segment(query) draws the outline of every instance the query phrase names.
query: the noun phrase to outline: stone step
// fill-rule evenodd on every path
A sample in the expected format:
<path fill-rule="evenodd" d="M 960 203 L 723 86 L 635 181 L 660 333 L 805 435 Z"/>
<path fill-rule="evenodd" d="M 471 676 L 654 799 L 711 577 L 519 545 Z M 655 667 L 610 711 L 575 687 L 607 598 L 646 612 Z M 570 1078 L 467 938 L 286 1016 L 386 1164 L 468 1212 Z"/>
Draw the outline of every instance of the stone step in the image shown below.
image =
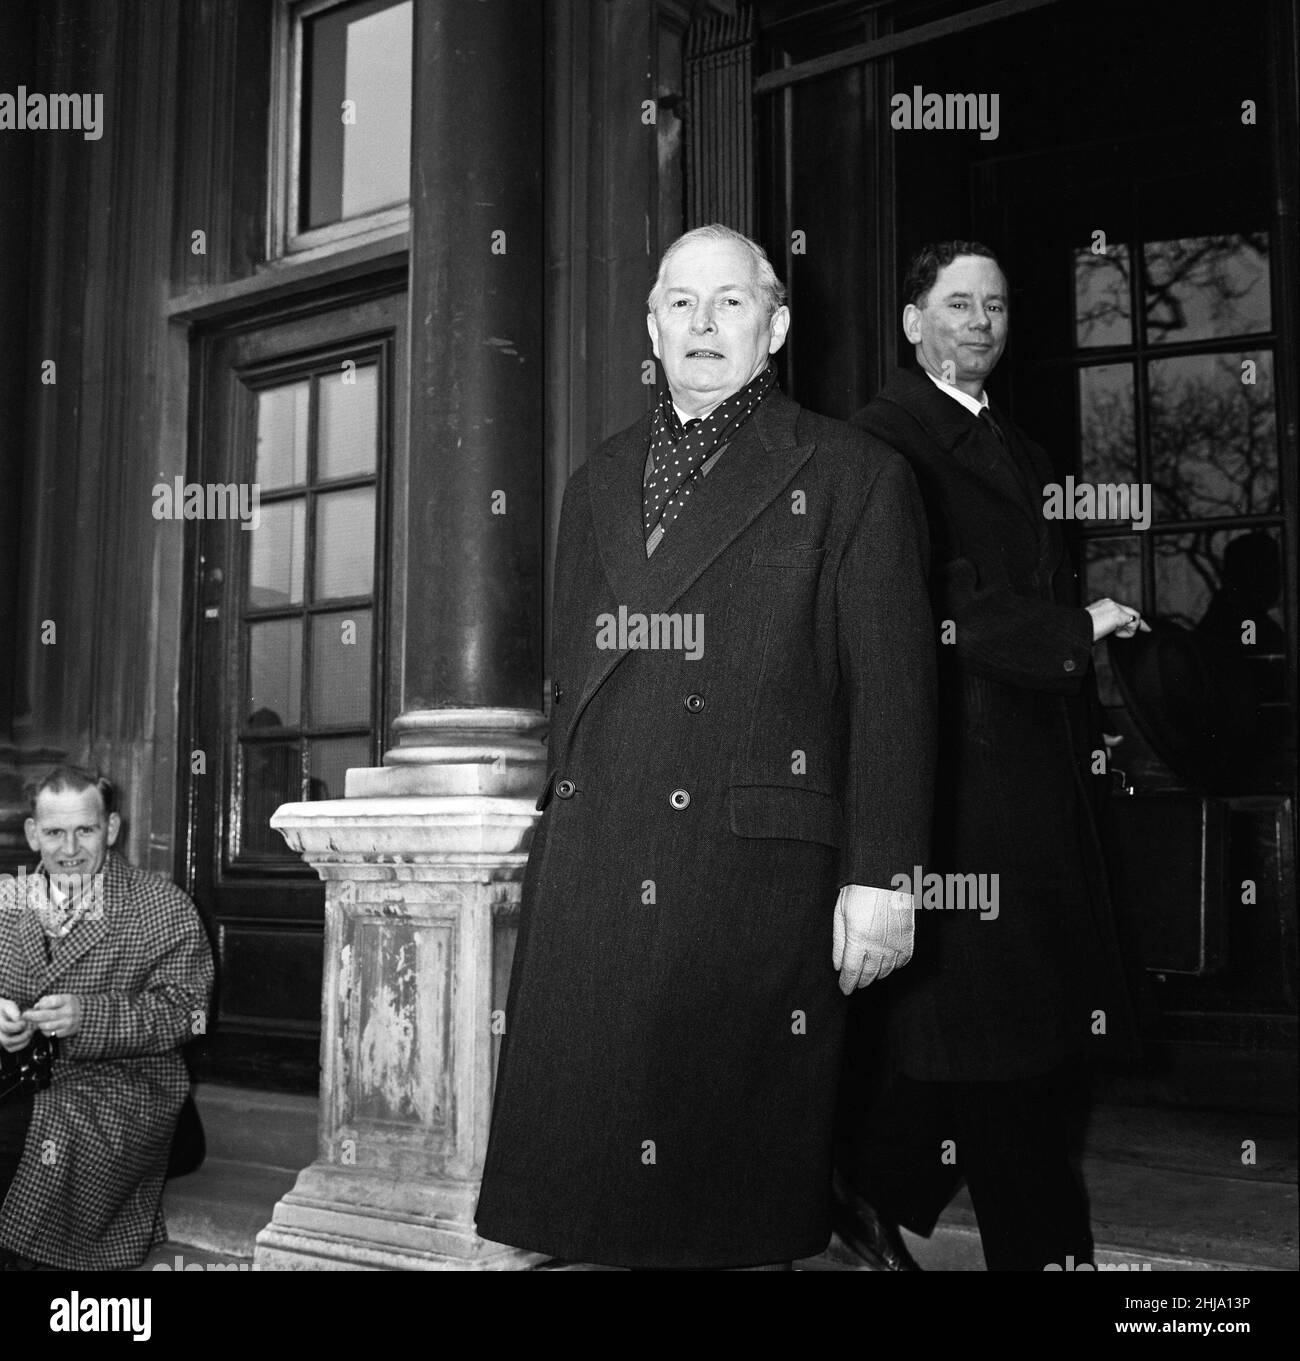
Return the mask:
<path fill-rule="evenodd" d="M 164 1204 L 170 1243 L 152 1253 L 145 1267 L 168 1258 L 171 1245 L 180 1244 L 228 1259 L 251 1258 L 255 1236 L 270 1220 L 275 1203 L 294 1185 L 298 1172 L 313 1160 L 317 1151 L 317 1098 L 202 1083 L 195 1090 L 195 1099 L 204 1127 L 208 1157 L 196 1173 L 170 1180 L 165 1187 Z"/>
<path fill-rule="evenodd" d="M 210 1159 L 197 1172 L 168 1182 L 165 1190 L 164 1209 L 170 1243 L 185 1245 L 230 1258 L 251 1258 L 256 1234 L 270 1222 L 274 1205 L 295 1183 L 297 1172 Z"/>
<path fill-rule="evenodd" d="M 246 1088 L 203 1083 L 196 1087 L 194 1095 L 204 1126 L 209 1158 L 231 1162 L 243 1162 L 258 1166 L 286 1168 L 297 1171 L 316 1158 L 318 1101 L 317 1097 L 276 1093 Z"/>

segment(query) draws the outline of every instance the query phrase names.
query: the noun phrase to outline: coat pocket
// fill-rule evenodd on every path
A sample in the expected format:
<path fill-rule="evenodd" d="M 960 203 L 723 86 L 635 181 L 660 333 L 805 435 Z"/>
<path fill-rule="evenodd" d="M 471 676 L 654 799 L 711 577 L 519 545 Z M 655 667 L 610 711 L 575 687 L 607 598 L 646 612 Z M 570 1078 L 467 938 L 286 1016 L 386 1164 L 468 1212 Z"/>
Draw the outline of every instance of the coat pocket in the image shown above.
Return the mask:
<path fill-rule="evenodd" d="M 794 786 L 764 785 L 735 785 L 730 787 L 728 797 L 731 830 L 738 836 L 753 838 L 782 838 L 815 842 L 836 848 L 841 846 L 843 835 L 843 813 L 838 798 L 820 791 Z"/>
<path fill-rule="evenodd" d="M 751 564 L 754 568 L 771 567 L 813 569 L 819 568 L 827 550 L 823 547 L 811 545 L 788 545 L 786 546 L 771 546 L 757 550 Z"/>

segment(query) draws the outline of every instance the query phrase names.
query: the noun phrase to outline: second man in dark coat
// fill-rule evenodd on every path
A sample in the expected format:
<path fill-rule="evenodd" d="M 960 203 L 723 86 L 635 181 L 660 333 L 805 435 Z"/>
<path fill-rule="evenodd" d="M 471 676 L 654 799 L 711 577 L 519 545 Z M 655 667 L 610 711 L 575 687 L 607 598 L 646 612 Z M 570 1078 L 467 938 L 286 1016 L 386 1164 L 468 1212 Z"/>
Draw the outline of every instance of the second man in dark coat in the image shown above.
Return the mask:
<path fill-rule="evenodd" d="M 1127 638 L 1144 625 L 1135 609 L 1106 598 L 1082 607 L 1059 522 L 1045 517 L 1043 490 L 1056 477 L 1044 453 L 990 402 L 984 388 L 1008 340 L 1009 300 L 1005 276 L 989 249 L 975 242 L 946 242 L 918 254 L 906 279 L 903 324 L 917 364 L 899 372 L 854 422 L 905 455 L 917 474 L 929 517 L 939 673 L 939 752 L 931 859 L 923 868 L 915 960 L 879 1000 L 888 1009 L 892 1066 L 884 1098 L 864 1108 L 848 1083 L 841 1157 L 844 1235 L 891 1268 L 911 1266 L 895 1231 L 898 1221 L 927 1235 L 963 1176 L 969 1184 L 989 1269 L 1030 1269 L 1092 1260 L 1086 1200 L 1068 1156 L 1071 1124 L 1084 1092 L 1081 1062 L 1128 1047 L 1132 1025 L 1092 805 L 1102 734 L 1090 723 L 1093 644 L 1113 632 Z"/>

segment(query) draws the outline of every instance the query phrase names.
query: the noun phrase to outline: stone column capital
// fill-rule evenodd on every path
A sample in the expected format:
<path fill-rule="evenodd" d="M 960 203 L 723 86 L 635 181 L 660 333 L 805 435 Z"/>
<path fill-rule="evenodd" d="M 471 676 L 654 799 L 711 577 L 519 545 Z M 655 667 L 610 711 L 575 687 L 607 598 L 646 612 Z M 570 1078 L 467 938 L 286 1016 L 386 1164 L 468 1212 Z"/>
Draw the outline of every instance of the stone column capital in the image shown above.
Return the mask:
<path fill-rule="evenodd" d="M 468 795 L 462 796 L 391 796 L 318 801 L 282 805 L 271 818 L 271 826 L 280 831 L 289 847 L 326 878 L 354 878 L 370 865 L 376 878 L 427 878 L 429 866 L 444 872 L 454 865 L 496 867 L 500 877 L 515 877 L 527 858 L 528 843 L 539 815 L 531 798 Z M 352 771 L 348 774 L 385 774 L 381 771 Z"/>

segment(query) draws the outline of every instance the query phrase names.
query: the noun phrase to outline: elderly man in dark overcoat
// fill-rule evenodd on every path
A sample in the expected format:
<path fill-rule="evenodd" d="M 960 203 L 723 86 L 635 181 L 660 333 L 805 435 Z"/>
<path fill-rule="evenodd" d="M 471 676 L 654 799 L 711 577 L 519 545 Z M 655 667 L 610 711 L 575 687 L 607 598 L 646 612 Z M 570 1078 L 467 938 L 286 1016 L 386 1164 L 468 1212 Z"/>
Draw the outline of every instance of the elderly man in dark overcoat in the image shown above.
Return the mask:
<path fill-rule="evenodd" d="M 964 1175 L 974 1203 L 989 1269 L 1034 1269 L 1092 1260 L 1087 1206 L 1068 1151 L 1083 1096 L 1080 1062 L 1127 1051 L 1133 1027 L 1093 809 L 1105 751 L 1092 696 L 1092 647 L 1102 638 L 1147 628 L 1135 608 L 1106 598 L 1082 607 L 1059 522 L 1044 516 L 1044 487 L 1056 477 L 1045 454 L 989 399 L 984 387 L 1008 340 L 1009 302 L 1005 273 L 980 243 L 946 242 L 919 252 L 906 279 L 903 324 L 917 364 L 898 372 L 854 422 L 905 455 L 917 475 L 927 507 L 933 556 L 931 577 L 939 662 L 939 744 L 932 854 L 919 879 L 934 875 L 919 901 L 915 960 L 878 998 L 888 1017 L 893 1062 L 883 1097 L 863 1104 L 861 1086 L 846 1087 L 840 1158 L 841 1233 L 878 1267 L 915 1269 L 897 1232 L 899 1222 L 927 1235 Z"/>
<path fill-rule="evenodd" d="M 0 1265 L 7 1269 L 41 1263 L 57 1267 L 100 1270 L 135 1267 L 166 1235 L 161 1196 L 172 1138 L 190 1083 L 181 1046 L 205 1030 L 214 965 L 203 925 L 191 900 L 175 885 L 131 866 L 111 849 L 121 829 L 111 782 L 75 767 L 58 767 L 35 783 L 25 834 L 42 861 L 35 874 L 5 878 L 0 888 L 0 1048 L 14 1056 L 41 1035 L 57 1047 L 49 1086 L 37 1092 L 13 1092 L 0 1099 Z"/>
<path fill-rule="evenodd" d="M 722 226 L 691 231 L 666 252 L 649 303 L 648 329 L 667 381 L 655 410 L 606 443 L 569 481 L 562 509 L 554 601 L 554 682 L 549 775 L 527 873 L 477 1226 L 484 1237 L 565 1259 L 636 1268 L 774 1268 L 827 1244 L 833 1113 L 847 992 L 883 977 L 910 957 L 911 897 L 890 887 L 925 847 L 932 775 L 933 664 L 923 508 L 906 462 L 861 432 L 803 410 L 778 390 L 771 362 L 790 324 L 782 289 L 760 247 Z"/>

